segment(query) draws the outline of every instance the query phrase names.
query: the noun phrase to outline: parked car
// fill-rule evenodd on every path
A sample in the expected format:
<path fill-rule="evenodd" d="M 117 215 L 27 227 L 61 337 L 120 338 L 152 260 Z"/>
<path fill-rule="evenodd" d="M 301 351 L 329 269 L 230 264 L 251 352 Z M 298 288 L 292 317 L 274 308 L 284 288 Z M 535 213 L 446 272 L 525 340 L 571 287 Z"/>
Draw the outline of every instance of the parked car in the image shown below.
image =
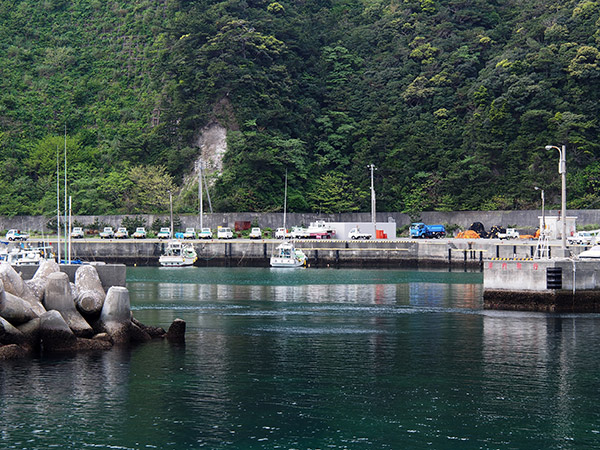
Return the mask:
<path fill-rule="evenodd" d="M 126 228 L 122 227 L 120 227 L 114 235 L 114 238 L 117 239 L 124 239 L 129 237 L 129 234 Z"/>
<path fill-rule="evenodd" d="M 310 234 L 306 228 L 300 227 L 293 227 L 291 233 L 291 237 L 295 239 L 300 239 L 309 238 Z"/>
<path fill-rule="evenodd" d="M 148 236 L 144 227 L 137 227 L 135 232 L 133 233 L 132 237 L 135 239 L 144 239 Z"/>
<path fill-rule="evenodd" d="M 114 238 L 114 232 L 112 227 L 105 227 L 103 230 L 99 235 L 101 239 L 109 239 Z"/>
<path fill-rule="evenodd" d="M 219 227 L 217 233 L 217 238 L 220 239 L 231 239 L 233 238 L 233 234 L 231 228 L 227 227 Z"/>
<path fill-rule="evenodd" d="M 198 239 L 211 239 L 213 238 L 213 234 L 210 228 L 201 228 L 201 230 L 198 237 L 200 238 Z"/>
<path fill-rule="evenodd" d="M 290 233 L 288 232 L 286 228 L 280 227 L 282 228 L 277 228 L 276 232 L 275 233 L 275 238 L 278 239 L 284 239 L 290 237 Z"/>
<path fill-rule="evenodd" d="M 18 240 L 22 241 L 26 241 L 29 237 L 30 236 L 24 233 L 21 233 L 21 231 L 16 229 L 10 229 L 6 234 L 6 239 L 9 241 L 16 241 Z"/>
<path fill-rule="evenodd" d="M 71 238 L 77 239 L 78 238 L 83 238 L 84 236 L 84 231 L 82 227 L 74 227 L 71 232 Z"/>
<path fill-rule="evenodd" d="M 162 227 L 158 233 L 157 236 L 158 239 L 170 239 L 171 237 L 171 233 L 170 228 L 166 227 Z"/>
<path fill-rule="evenodd" d="M 262 233 L 260 228 L 258 227 L 253 227 L 250 232 L 249 237 L 251 239 L 261 239 L 262 237 Z"/>
<path fill-rule="evenodd" d="M 358 227 L 356 227 L 351 229 L 348 235 L 348 238 L 353 240 L 360 239 L 368 240 L 372 237 L 370 233 L 361 232 Z"/>
<path fill-rule="evenodd" d="M 197 233 L 196 233 L 194 228 L 186 228 L 185 232 L 183 234 L 183 238 L 186 239 L 197 239 Z"/>
<path fill-rule="evenodd" d="M 569 236 L 568 235 L 567 240 L 569 244 L 574 244 L 591 245 L 592 241 L 593 241 L 594 237 L 590 232 L 582 231 L 579 232 L 576 232 L 573 236 Z"/>

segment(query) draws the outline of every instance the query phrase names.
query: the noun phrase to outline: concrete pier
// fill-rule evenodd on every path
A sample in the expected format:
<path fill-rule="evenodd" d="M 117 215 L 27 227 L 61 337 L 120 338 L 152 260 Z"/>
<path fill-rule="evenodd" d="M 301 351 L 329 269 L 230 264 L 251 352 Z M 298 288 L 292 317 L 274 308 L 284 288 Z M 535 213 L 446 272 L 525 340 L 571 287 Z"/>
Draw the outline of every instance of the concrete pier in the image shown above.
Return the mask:
<path fill-rule="evenodd" d="M 484 265 L 484 307 L 490 309 L 560 312 L 600 312 L 600 261 L 594 261 L 562 258 L 562 259 L 518 260 L 485 260 Z"/>
<path fill-rule="evenodd" d="M 326 240 L 295 240 L 294 244 L 306 253 L 310 267 L 448 267 L 482 269 L 484 260 L 495 258 L 518 259 L 532 259 L 535 253 L 537 240 L 520 240 L 506 241 L 495 239 L 399 239 L 392 240 L 383 239 L 364 241 Z M 101 262 L 148 266 L 156 265 L 167 244 L 164 240 L 152 239 L 138 240 L 130 239 L 118 240 L 83 239 L 72 241 L 72 256 L 88 262 L 97 261 Z M 267 267 L 274 248 L 281 242 L 273 239 L 255 240 L 244 239 L 222 240 L 189 240 L 194 246 L 198 255 L 197 266 L 246 266 Z M 560 249 L 560 241 L 553 241 L 550 245 L 550 255 L 555 256 Z M 587 248 L 583 246 L 575 246 L 570 249 L 575 255 Z M 71 275 L 77 267 L 64 269 Z M 106 285 L 106 277 L 101 274 L 102 282 Z M 51 243 L 55 248 L 56 243 Z"/>

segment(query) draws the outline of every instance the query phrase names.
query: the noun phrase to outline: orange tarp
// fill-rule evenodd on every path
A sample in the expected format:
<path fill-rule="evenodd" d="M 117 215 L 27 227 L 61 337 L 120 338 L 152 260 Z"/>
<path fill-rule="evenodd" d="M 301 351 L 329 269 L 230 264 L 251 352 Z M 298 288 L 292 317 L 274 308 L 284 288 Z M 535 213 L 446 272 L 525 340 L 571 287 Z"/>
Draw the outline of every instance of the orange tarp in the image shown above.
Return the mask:
<path fill-rule="evenodd" d="M 457 234 L 456 238 L 463 239 L 476 239 L 480 238 L 480 235 L 476 232 L 472 230 L 467 230 L 461 232 Z"/>

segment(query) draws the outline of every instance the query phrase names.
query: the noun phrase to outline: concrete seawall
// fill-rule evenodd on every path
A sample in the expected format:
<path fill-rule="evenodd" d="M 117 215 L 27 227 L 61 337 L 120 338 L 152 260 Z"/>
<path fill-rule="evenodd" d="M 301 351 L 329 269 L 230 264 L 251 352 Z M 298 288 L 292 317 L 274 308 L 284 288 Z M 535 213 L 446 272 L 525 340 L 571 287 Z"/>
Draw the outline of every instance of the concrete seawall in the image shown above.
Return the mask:
<path fill-rule="evenodd" d="M 522 211 L 455 211 L 451 212 L 435 211 L 421 212 L 420 219 L 426 223 L 454 224 L 466 229 L 474 222 L 482 222 L 488 231 L 494 224 L 506 227 L 513 226 L 519 229 L 534 229 L 539 227 L 540 210 L 524 210 Z M 233 227 L 236 221 L 257 222 L 261 227 L 274 229 L 283 226 L 283 213 L 264 213 L 238 212 L 236 213 L 224 213 L 204 214 L 203 225 L 215 229 L 220 225 Z M 287 213 L 287 227 L 305 225 L 316 220 L 323 220 L 333 222 L 371 222 L 370 213 L 345 213 L 333 214 Z M 47 231 L 48 218 L 44 216 L 0 216 L 0 230 L 15 228 L 28 232 L 35 231 Z M 88 226 L 96 221 L 115 227 L 120 227 L 124 217 L 142 217 L 148 227 L 157 219 L 168 221 L 170 215 L 131 214 L 121 215 L 73 216 L 72 220 Z M 600 210 L 567 210 L 567 216 L 577 216 L 577 224 L 581 225 L 600 224 Z M 397 212 L 377 212 L 376 217 L 377 222 L 395 222 L 398 229 L 413 222 L 408 214 Z M 188 227 L 200 228 L 199 214 L 180 214 L 177 216 L 181 222 L 181 229 Z M 559 211 L 550 209 L 546 211 L 546 216 L 557 215 Z"/>
<path fill-rule="evenodd" d="M 398 239 L 394 240 L 354 241 L 328 240 L 305 240 L 295 241 L 295 245 L 307 253 L 309 265 L 320 267 L 330 265 L 342 267 L 365 267 L 438 266 L 483 268 L 483 260 L 496 258 L 517 259 L 529 259 L 534 257 L 537 241 L 523 240 L 516 241 L 447 239 L 421 240 Z M 121 263 L 129 265 L 158 265 L 158 259 L 164 250 L 167 242 L 155 239 L 139 240 L 116 240 L 84 239 L 72 242 L 72 258 L 88 261 L 100 261 L 108 263 Z M 270 257 L 279 240 L 261 240 L 236 239 L 232 240 L 192 240 L 198 255 L 197 266 L 268 266 Z M 571 251 L 578 253 L 586 248 L 582 246 L 574 246 Z M 550 252 L 560 247 L 559 241 L 550 245 Z M 61 247 L 62 257 L 64 259 L 64 247 Z M 51 241 L 55 249 L 57 243 Z"/>

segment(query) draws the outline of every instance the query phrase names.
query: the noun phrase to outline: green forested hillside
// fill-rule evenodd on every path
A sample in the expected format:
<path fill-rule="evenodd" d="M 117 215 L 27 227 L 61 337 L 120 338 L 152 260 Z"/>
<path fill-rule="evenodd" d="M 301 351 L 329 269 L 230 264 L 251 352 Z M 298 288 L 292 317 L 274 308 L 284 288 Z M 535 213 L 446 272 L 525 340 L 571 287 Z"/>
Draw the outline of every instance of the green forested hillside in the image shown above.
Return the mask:
<path fill-rule="evenodd" d="M 195 143 L 203 126 L 216 121 L 229 129 L 223 172 L 211 189 L 214 207 L 222 211 L 281 211 L 285 170 L 289 175 L 289 210 L 333 212 L 369 209 L 370 163 L 374 164 L 378 209 L 417 213 L 422 210 L 512 209 L 539 206 L 539 195 L 532 186 L 544 187 L 550 205 L 559 203 L 558 152 L 544 150 L 545 145 L 567 145 L 569 208 L 599 208 L 596 186 L 600 184 L 599 110 L 600 84 L 600 2 L 543 0 L 317 0 L 287 1 L 237 0 L 41 1 L 0 1 L 0 215 L 55 213 L 57 153 L 62 172 L 66 125 L 69 192 L 75 214 L 129 213 L 166 211 L 169 189 L 176 193 L 176 211 L 197 211 L 196 187 L 180 188 L 199 153 Z"/>

